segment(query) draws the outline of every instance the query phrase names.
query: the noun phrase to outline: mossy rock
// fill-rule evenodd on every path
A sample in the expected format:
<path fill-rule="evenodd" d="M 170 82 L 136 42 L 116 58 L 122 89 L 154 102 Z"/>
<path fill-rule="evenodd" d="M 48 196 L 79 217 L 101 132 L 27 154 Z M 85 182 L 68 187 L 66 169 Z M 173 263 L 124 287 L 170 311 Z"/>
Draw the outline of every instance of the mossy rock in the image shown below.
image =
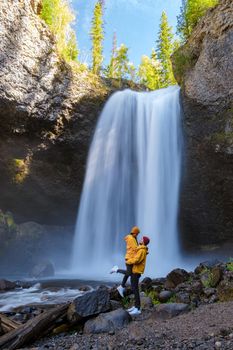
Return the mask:
<path fill-rule="evenodd" d="M 217 295 L 219 299 L 219 301 L 223 302 L 226 301 L 233 301 L 233 280 L 229 277 L 225 277 L 223 281 L 221 281 L 217 289 Z M 233 274 L 231 271 L 231 275 L 233 278 Z"/>

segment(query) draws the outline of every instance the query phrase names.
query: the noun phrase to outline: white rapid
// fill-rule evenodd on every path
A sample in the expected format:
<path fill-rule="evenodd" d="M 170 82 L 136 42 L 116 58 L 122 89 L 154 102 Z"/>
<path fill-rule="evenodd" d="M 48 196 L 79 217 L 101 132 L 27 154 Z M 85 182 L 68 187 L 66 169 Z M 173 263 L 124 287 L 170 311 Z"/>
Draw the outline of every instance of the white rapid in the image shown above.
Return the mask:
<path fill-rule="evenodd" d="M 179 238 L 177 226 L 177 218 L 181 164 L 182 142 L 181 122 L 179 98 L 179 88 L 175 86 L 153 92 L 140 93 L 129 90 L 118 92 L 112 95 L 106 104 L 99 119 L 89 153 L 85 180 L 78 215 L 74 244 L 72 264 L 72 272 L 79 276 L 90 278 L 105 278 L 113 264 L 124 266 L 124 257 L 125 247 L 124 236 L 129 233 L 132 226 L 136 225 L 140 227 L 142 235 L 150 236 L 151 240 L 149 247 L 150 252 L 148 256 L 146 274 L 152 276 L 161 276 L 179 264 Z"/>

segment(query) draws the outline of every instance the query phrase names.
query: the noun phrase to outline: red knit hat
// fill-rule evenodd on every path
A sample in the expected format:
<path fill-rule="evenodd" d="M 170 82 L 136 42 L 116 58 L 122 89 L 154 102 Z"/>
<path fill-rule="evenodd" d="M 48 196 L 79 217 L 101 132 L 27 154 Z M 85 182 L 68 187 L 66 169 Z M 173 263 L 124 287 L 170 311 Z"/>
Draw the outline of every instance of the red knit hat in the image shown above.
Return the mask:
<path fill-rule="evenodd" d="M 142 240 L 143 240 L 144 245 L 148 245 L 150 241 L 150 238 L 146 236 L 143 236 Z"/>

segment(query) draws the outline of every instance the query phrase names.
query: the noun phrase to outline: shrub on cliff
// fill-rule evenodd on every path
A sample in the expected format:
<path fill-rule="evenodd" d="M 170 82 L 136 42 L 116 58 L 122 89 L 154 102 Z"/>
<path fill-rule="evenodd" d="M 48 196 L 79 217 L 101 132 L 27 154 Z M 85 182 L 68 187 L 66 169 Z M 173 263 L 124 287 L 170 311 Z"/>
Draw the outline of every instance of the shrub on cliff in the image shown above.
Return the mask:
<path fill-rule="evenodd" d="M 219 0 L 182 0 L 182 3 L 181 12 L 177 19 L 178 22 L 177 29 L 178 32 L 184 41 L 186 41 L 190 35 L 200 19 L 205 14 L 208 9 L 213 7 L 217 5 L 218 1 Z"/>
<path fill-rule="evenodd" d="M 40 16 L 48 25 L 56 38 L 58 50 L 64 59 L 68 61 L 71 60 L 76 60 L 78 55 L 78 50 L 76 36 L 74 31 L 71 27 L 71 23 L 75 20 L 75 16 L 71 8 L 68 0 L 42 0 L 42 8 Z"/>

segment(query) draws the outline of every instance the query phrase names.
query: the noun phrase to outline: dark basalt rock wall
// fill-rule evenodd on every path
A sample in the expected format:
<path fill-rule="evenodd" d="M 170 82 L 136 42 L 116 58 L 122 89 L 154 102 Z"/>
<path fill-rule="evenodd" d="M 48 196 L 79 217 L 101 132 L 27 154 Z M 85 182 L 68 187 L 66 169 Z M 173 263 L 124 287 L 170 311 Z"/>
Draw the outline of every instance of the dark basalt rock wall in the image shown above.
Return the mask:
<path fill-rule="evenodd" d="M 233 2 L 229 0 L 222 0 L 217 7 L 209 11 L 205 17 L 199 23 L 185 46 L 175 53 L 173 60 L 175 74 L 182 87 L 182 99 L 184 114 L 184 122 L 185 148 L 183 176 L 181 192 L 180 223 L 184 246 L 197 245 L 207 245 L 215 243 L 220 243 L 229 239 L 233 239 L 233 98 L 233 57 L 232 53 L 233 41 Z"/>
<path fill-rule="evenodd" d="M 40 8 L 40 1 L 20 0 L 2 0 L 0 4 L 0 19 L 1 23 L 0 42 L 0 191 L 0 209 L 12 211 L 16 221 L 35 221 L 45 224 L 68 225 L 74 224 L 85 170 L 85 166 L 88 149 L 98 116 L 103 104 L 111 90 L 99 79 L 76 66 L 72 67 L 63 61 L 57 53 L 55 41 L 53 36 L 46 25 L 38 15 Z"/>

